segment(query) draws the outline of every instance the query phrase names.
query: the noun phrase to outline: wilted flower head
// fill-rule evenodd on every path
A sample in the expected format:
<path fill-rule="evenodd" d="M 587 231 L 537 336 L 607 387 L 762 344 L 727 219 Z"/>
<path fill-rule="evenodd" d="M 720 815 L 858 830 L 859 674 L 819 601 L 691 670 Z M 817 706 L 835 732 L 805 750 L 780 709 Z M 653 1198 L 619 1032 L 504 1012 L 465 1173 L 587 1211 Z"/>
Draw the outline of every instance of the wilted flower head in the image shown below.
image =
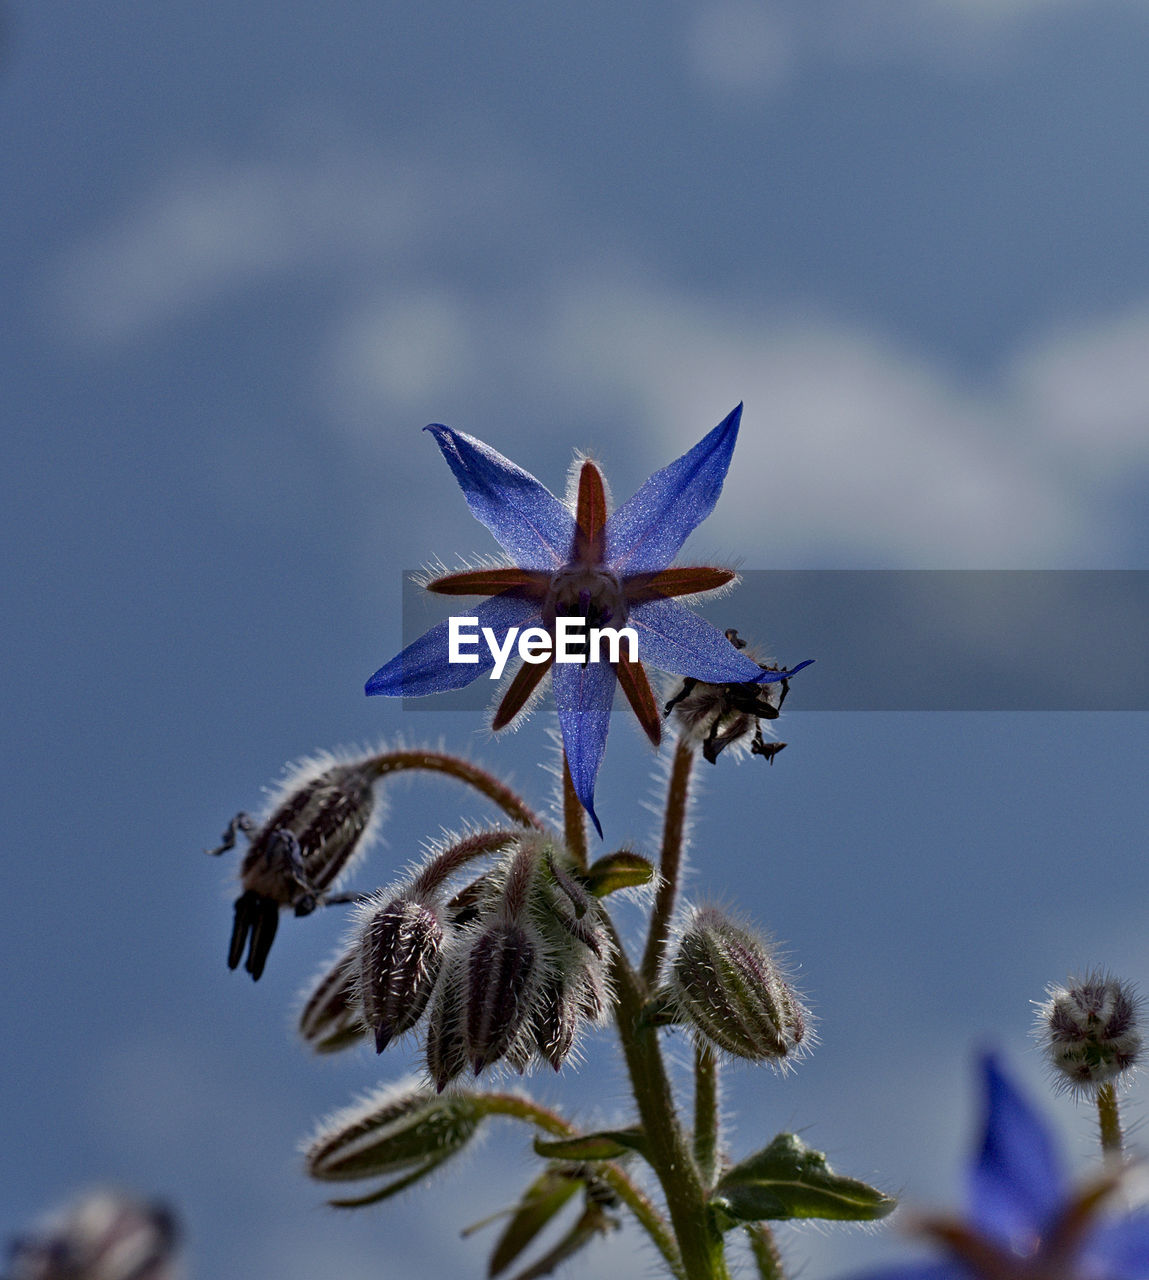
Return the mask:
<path fill-rule="evenodd" d="M 665 998 L 683 1021 L 714 1046 L 740 1058 L 785 1066 L 809 1047 L 809 1015 L 781 969 L 769 945 L 761 938 L 731 921 L 725 914 L 711 907 L 695 911 L 682 934 L 670 968 L 670 978 Z"/>
<path fill-rule="evenodd" d="M 1066 986 L 1052 985 L 1047 989 L 1047 1000 L 1038 1006 L 1035 1032 L 1060 1087 L 1079 1093 L 1095 1093 L 1099 1086 L 1115 1080 L 1133 1068 L 1140 1059 L 1143 1040 L 1138 1026 L 1141 1002 L 1131 985 L 1097 969 L 1081 977 L 1070 978 Z"/>
<path fill-rule="evenodd" d="M 118 1191 L 93 1191 L 49 1220 L 38 1230 L 12 1243 L 7 1280 L 176 1280 L 179 1231 L 173 1212 L 164 1204 L 142 1201 Z"/>
<path fill-rule="evenodd" d="M 480 628 L 488 628 L 501 649 L 511 628 L 536 629 L 551 642 L 550 657 L 522 664 L 495 714 L 495 729 L 511 723 L 553 664 L 553 686 L 565 751 L 576 793 L 602 834 L 594 808 L 594 786 L 604 751 L 616 683 L 620 684 L 647 735 L 657 745 L 661 721 L 643 664 L 708 681 L 761 683 L 782 680 L 792 672 L 766 672 L 736 651 L 719 631 L 673 598 L 711 591 L 734 580 L 733 571 L 714 567 L 669 568 L 688 535 L 713 510 L 729 467 L 741 416 L 741 404 L 693 449 L 651 477 L 625 505 L 608 516 L 605 484 L 597 465 L 588 460 L 581 465 L 574 513 L 532 476 L 480 441 L 437 424 L 429 425 L 475 516 L 493 533 L 515 565 L 451 574 L 428 583 L 428 589 L 445 594 L 491 597 L 473 610 Z M 379 669 L 366 684 L 367 694 L 418 696 L 464 687 L 495 665 L 496 658 L 480 644 L 475 663 L 449 661 L 450 624 L 444 621 Z M 573 617 L 593 626 L 630 627 L 636 633 L 640 660 L 632 660 L 622 642 L 608 661 L 554 662 L 557 619 Z"/>
<path fill-rule="evenodd" d="M 764 741 L 761 720 L 776 720 L 789 690 L 789 681 L 784 678 L 765 684 L 754 680 L 721 684 L 709 683 L 688 676 L 681 682 L 664 708 L 664 715 L 671 716 L 686 741 L 700 745 L 705 759 L 714 765 L 720 753 L 728 747 L 749 750 L 751 754 L 764 756 L 771 764 L 775 755 L 785 747 L 785 743 Z M 735 649 L 744 650 L 748 645 L 733 628 L 724 633 Z M 763 672 L 779 672 L 778 666 L 758 663 Z"/>
<path fill-rule="evenodd" d="M 983 1131 L 969 1171 L 968 1211 L 966 1218 L 926 1218 L 915 1229 L 943 1252 L 944 1260 L 931 1264 L 916 1263 L 883 1267 L 850 1280 L 1049 1280 L 1145 1280 L 1149 1275 L 1149 1213 L 1142 1209 L 1129 1213 L 1109 1212 L 1125 1171 L 1111 1168 L 1099 1179 L 1074 1189 L 1068 1182 L 1052 1130 L 1004 1074 L 995 1058 L 987 1055 L 979 1066 L 986 1107 Z"/>
<path fill-rule="evenodd" d="M 298 917 L 309 914 L 372 838 L 376 809 L 372 758 L 341 762 L 327 755 L 299 764 L 279 788 L 268 818 L 260 825 L 242 812 L 230 823 L 219 846 L 209 852 L 215 856 L 233 848 L 240 831 L 250 840 L 239 871 L 244 890 L 237 900 L 227 965 L 234 970 L 247 951 L 246 969 L 256 981 L 261 976 L 277 929 L 280 909 L 290 907 Z"/>

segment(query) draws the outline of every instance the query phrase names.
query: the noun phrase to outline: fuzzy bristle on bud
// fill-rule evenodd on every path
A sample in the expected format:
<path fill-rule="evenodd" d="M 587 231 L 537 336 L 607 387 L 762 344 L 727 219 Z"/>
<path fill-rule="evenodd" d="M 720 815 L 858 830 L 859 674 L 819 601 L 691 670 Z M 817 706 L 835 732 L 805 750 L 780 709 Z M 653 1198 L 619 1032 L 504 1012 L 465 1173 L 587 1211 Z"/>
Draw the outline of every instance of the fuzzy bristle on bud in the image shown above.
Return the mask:
<path fill-rule="evenodd" d="M 177 1253 L 180 1233 L 173 1212 L 163 1204 L 142 1202 L 117 1191 L 96 1191 L 88 1194 L 33 1233 L 12 1242 L 6 1276 L 11 1280 L 174 1280 L 178 1273 Z"/>
<path fill-rule="evenodd" d="M 307 1174 L 321 1181 L 343 1181 L 405 1173 L 423 1168 L 427 1171 L 464 1146 L 473 1135 L 482 1117 L 473 1095 L 458 1093 L 440 1098 L 409 1081 L 384 1090 L 327 1118 L 305 1152 Z"/>
<path fill-rule="evenodd" d="M 672 963 L 670 984 L 667 996 L 685 1021 L 714 1046 L 740 1058 L 784 1064 L 795 1059 L 808 1044 L 808 1014 L 780 969 L 766 942 L 712 908 L 695 912 L 681 938 Z"/>
<path fill-rule="evenodd" d="M 415 1027 L 429 1003 L 442 963 L 447 931 L 442 910 L 431 895 L 402 894 L 388 901 L 368 904 L 363 910 L 363 921 L 359 944 L 358 991 L 364 1019 L 375 1034 L 376 1050 L 381 1053 L 393 1038 Z"/>
<path fill-rule="evenodd" d="M 341 954 L 318 978 L 307 996 L 299 1017 L 298 1028 L 304 1041 L 319 1053 L 335 1052 L 358 1043 L 366 1030 L 358 1000 L 356 975 L 357 951 L 349 951 Z"/>
<path fill-rule="evenodd" d="M 460 969 L 458 964 L 448 963 L 432 1005 L 428 1021 L 425 1050 L 428 1075 L 437 1092 L 441 1093 L 467 1067 L 467 1047 L 464 1029 Z"/>
<path fill-rule="evenodd" d="M 1041 1044 L 1058 1083 L 1067 1090 L 1089 1094 L 1133 1069 L 1140 1060 L 1143 1041 L 1138 1025 L 1142 1001 L 1131 985 L 1101 971 L 1070 978 L 1065 986 L 1051 985 L 1047 990 L 1047 1000 L 1038 1007 L 1035 1035 Z"/>

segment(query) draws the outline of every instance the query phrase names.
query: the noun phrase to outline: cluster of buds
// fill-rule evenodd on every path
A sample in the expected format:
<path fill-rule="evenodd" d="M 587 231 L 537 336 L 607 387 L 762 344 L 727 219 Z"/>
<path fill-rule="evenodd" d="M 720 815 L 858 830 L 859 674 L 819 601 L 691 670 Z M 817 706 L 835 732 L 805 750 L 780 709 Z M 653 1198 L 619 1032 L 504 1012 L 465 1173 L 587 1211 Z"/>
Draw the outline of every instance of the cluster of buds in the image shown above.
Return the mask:
<path fill-rule="evenodd" d="M 43 1224 L 37 1231 L 12 1242 L 7 1280 L 175 1280 L 179 1273 L 177 1255 L 180 1234 L 173 1214 L 165 1204 L 147 1203 L 117 1191 L 93 1191 Z"/>
<path fill-rule="evenodd" d="M 228 953 L 228 967 L 235 969 L 247 951 L 245 967 L 255 981 L 261 976 L 277 930 L 280 911 L 289 907 L 297 917 L 311 914 L 370 841 L 375 827 L 376 807 L 374 784 L 378 775 L 372 757 L 342 762 L 326 755 L 299 764 L 279 787 L 265 821 L 258 823 L 245 813 L 238 814 L 227 827 L 220 845 L 208 852 L 215 856 L 234 848 L 240 832 L 250 841 L 239 870 L 243 891 L 235 903 L 234 923 Z"/>
<path fill-rule="evenodd" d="M 760 721 L 777 719 L 789 690 L 789 680 L 775 680 L 765 684 L 753 682 L 712 684 L 686 676 L 664 708 L 664 715 L 672 717 L 683 739 L 701 747 L 704 758 L 714 765 L 722 751 L 729 747 L 763 756 L 769 763 L 787 744 L 774 741 L 766 742 Z M 747 649 L 747 644 L 734 629 L 727 629 L 724 635 L 737 650 Z M 779 671 L 779 665 L 759 662 L 762 671 Z"/>
<path fill-rule="evenodd" d="M 1078 1093 L 1095 1094 L 1100 1086 L 1113 1082 L 1138 1064 L 1143 1042 L 1138 1026 L 1141 1000 L 1129 984 L 1099 970 L 1069 980 L 1066 986 L 1052 985 L 1047 989 L 1047 1000 L 1038 1006 L 1036 1033 L 1057 1081 L 1063 1088 Z"/>
<path fill-rule="evenodd" d="M 306 1040 L 322 1051 L 338 1048 L 366 1032 L 372 1034 L 378 1051 L 426 1020 L 426 1070 L 438 1091 L 469 1067 L 476 1075 L 501 1059 L 521 1071 L 538 1059 L 559 1070 L 573 1050 L 582 1027 L 605 1019 L 612 1004 L 608 976 L 612 947 L 597 901 L 578 876 L 565 849 L 540 831 L 477 831 L 439 850 L 413 877 L 360 903 L 351 947 L 321 977 L 305 1004 L 299 1026 Z M 498 853 L 498 863 L 449 897 L 446 883 L 477 855 Z"/>
<path fill-rule="evenodd" d="M 809 1015 L 766 941 L 731 921 L 725 914 L 713 908 L 697 909 L 689 918 L 671 962 L 668 982 L 658 1001 L 671 1020 L 686 1023 L 707 1043 L 734 1056 L 784 1067 L 790 1064 L 810 1046 Z"/>

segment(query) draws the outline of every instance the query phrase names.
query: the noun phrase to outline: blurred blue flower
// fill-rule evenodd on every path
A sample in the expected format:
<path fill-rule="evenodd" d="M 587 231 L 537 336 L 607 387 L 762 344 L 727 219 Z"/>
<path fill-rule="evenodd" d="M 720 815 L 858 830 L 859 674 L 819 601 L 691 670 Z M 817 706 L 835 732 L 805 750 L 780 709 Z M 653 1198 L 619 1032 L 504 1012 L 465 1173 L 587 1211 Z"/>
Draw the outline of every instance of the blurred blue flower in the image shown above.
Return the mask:
<path fill-rule="evenodd" d="M 850 1280 L 1140 1280 L 1149 1276 L 1149 1212 L 1142 1209 L 1124 1213 L 1108 1213 L 1109 1202 L 1128 1168 L 1110 1166 L 1098 1177 L 1076 1188 L 1067 1182 L 1062 1160 L 1049 1127 L 1001 1070 L 994 1056 L 985 1056 L 981 1063 L 986 1110 L 983 1136 L 969 1172 L 968 1213 L 966 1219 L 927 1218 L 916 1223 L 917 1232 L 933 1241 L 946 1256 L 942 1262 L 890 1266 Z"/>
<path fill-rule="evenodd" d="M 622 644 L 617 661 L 553 662 L 556 617 L 580 617 L 589 626 L 635 629 L 642 658 L 658 669 L 714 683 L 779 681 L 798 671 L 766 671 L 738 651 L 722 633 L 672 597 L 705 594 L 733 580 L 733 571 L 714 567 L 668 567 L 689 534 L 714 508 L 730 463 L 742 410 L 741 404 L 694 448 L 653 476 L 624 505 L 608 516 L 604 481 L 596 464 L 587 459 L 580 468 L 574 514 L 535 478 L 480 441 L 436 423 L 429 426 L 474 515 L 492 532 L 514 565 L 445 575 L 426 585 L 441 594 L 490 596 L 472 611 L 480 629 L 489 628 L 501 646 L 510 628 L 542 628 L 553 642 L 550 660 L 522 664 L 495 713 L 494 729 L 510 724 L 550 669 L 563 743 L 576 793 L 602 835 L 594 804 L 594 786 L 605 747 L 616 682 L 620 684 L 647 735 L 657 746 L 661 731 L 660 714 L 641 661 L 631 660 Z M 476 663 L 449 662 L 449 620 L 431 629 L 375 673 L 365 686 L 368 695 L 417 696 L 465 687 L 496 664 L 480 642 Z"/>

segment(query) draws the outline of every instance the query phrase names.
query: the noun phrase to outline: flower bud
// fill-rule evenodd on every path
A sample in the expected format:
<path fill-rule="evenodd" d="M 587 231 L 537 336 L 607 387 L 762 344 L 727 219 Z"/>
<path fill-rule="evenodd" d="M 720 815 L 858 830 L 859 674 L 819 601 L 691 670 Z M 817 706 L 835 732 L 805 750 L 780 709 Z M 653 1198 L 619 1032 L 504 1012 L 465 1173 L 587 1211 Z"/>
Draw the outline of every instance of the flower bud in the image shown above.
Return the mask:
<path fill-rule="evenodd" d="M 310 1176 L 321 1181 L 345 1181 L 376 1176 L 406 1173 L 421 1168 L 426 1172 L 463 1147 L 474 1134 L 482 1115 L 473 1096 L 462 1092 L 439 1098 L 409 1079 L 379 1091 L 327 1118 L 305 1152 L 305 1167 Z"/>
<path fill-rule="evenodd" d="M 735 925 L 719 911 L 707 909 L 696 911 L 682 937 L 672 964 L 669 995 L 685 1020 L 714 1045 L 739 1058 L 786 1064 L 806 1046 L 808 1014 L 784 977 L 766 944 L 752 933 Z"/>
<path fill-rule="evenodd" d="M 364 1020 L 375 1031 L 376 1050 L 381 1053 L 391 1040 L 414 1027 L 427 1007 L 442 965 L 446 929 L 441 909 L 430 895 L 401 894 L 389 901 L 380 898 L 363 906 L 358 962 L 358 989 Z"/>
<path fill-rule="evenodd" d="M 366 1031 L 358 999 L 356 973 L 358 950 L 342 952 L 333 963 L 319 975 L 301 1010 L 298 1025 L 301 1036 L 315 1051 L 322 1053 L 334 1052 L 358 1043 Z"/>
<path fill-rule="evenodd" d="M 467 1066 L 467 1048 L 464 1030 L 462 998 L 463 994 L 460 967 L 457 962 L 448 961 L 444 968 L 428 1021 L 425 1051 L 428 1074 L 437 1091 L 441 1093 Z"/>
<path fill-rule="evenodd" d="M 171 1211 L 164 1205 L 139 1201 L 120 1192 L 98 1191 L 90 1193 L 28 1237 L 18 1239 L 11 1245 L 8 1280 L 176 1280 L 179 1228 Z"/>
<path fill-rule="evenodd" d="M 518 923 L 497 921 L 478 933 L 469 949 L 466 960 L 465 1032 L 467 1056 L 476 1075 L 503 1056 L 526 1024 L 538 995 L 541 976 L 541 952 L 537 941 L 526 927 Z"/>
<path fill-rule="evenodd" d="M 1142 1002 L 1131 985 L 1097 969 L 1081 977 L 1070 978 L 1066 986 L 1051 985 L 1047 990 L 1048 999 L 1038 1007 L 1036 1033 L 1059 1085 L 1068 1090 L 1090 1094 L 1134 1067 L 1140 1058 L 1143 1040 L 1137 1025 Z"/>

